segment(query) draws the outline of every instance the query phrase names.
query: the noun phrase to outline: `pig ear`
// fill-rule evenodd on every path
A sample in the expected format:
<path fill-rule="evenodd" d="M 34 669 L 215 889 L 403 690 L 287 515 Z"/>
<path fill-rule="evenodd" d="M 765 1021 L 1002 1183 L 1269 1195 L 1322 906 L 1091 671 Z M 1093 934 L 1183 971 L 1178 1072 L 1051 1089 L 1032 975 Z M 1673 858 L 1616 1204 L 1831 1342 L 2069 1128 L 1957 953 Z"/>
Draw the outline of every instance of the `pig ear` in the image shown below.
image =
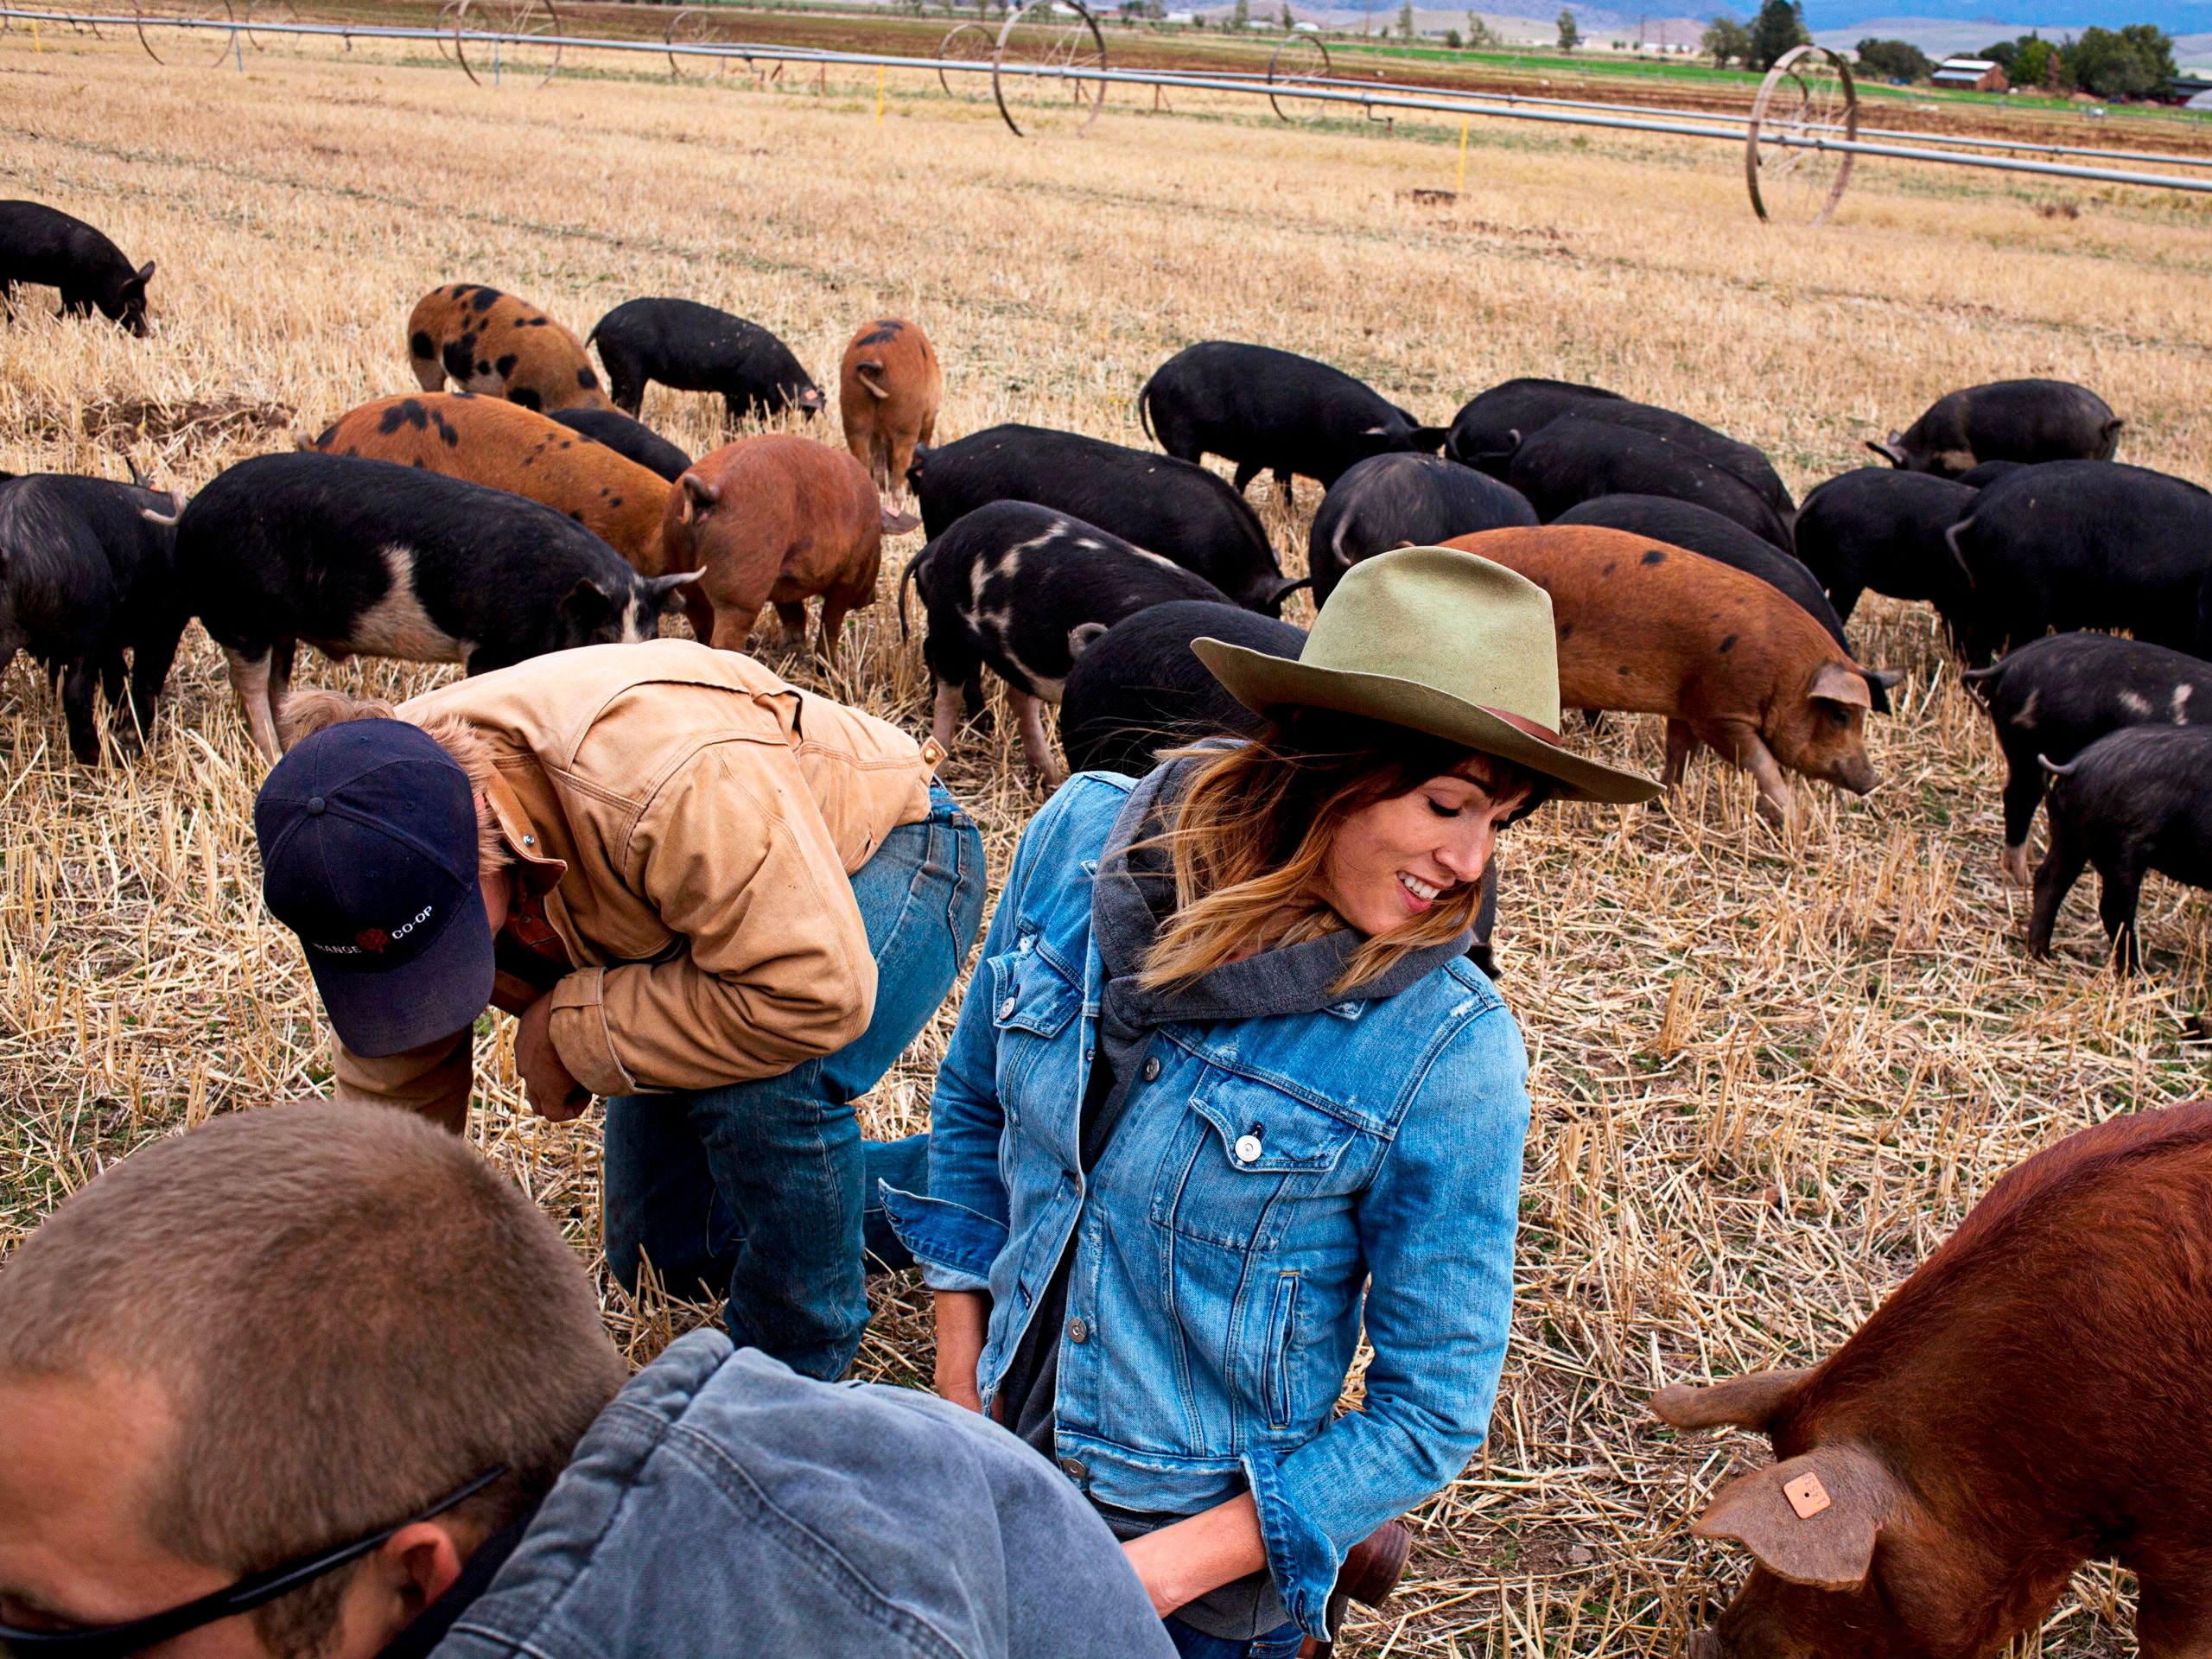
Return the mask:
<path fill-rule="evenodd" d="M 1892 466 L 1901 467 L 1906 464 L 1906 456 L 1898 442 L 1900 435 L 1893 430 L 1886 441 L 1866 441 L 1866 448 L 1890 461 Z"/>
<path fill-rule="evenodd" d="M 598 583 L 588 577 L 582 578 L 561 601 L 559 609 L 563 620 L 578 627 L 587 629 L 599 626 L 613 612 L 613 601 Z"/>
<path fill-rule="evenodd" d="M 1449 428 L 1416 425 L 1411 441 L 1416 449 L 1433 454 L 1440 451 L 1449 434 Z"/>
<path fill-rule="evenodd" d="M 677 610 L 681 603 L 677 595 L 682 588 L 698 580 L 704 573 L 703 568 L 698 570 L 665 575 L 644 580 L 640 584 L 645 597 L 645 609 L 649 614 L 669 614 Z"/>
<path fill-rule="evenodd" d="M 1904 671 L 1897 670 L 1880 670 L 1865 669 L 1860 671 L 1867 680 L 1880 686 L 1885 691 L 1892 690 L 1904 679 Z"/>
<path fill-rule="evenodd" d="M 1763 1431 L 1790 1401 L 1809 1372 L 1804 1369 L 1791 1369 L 1748 1374 L 1706 1387 L 1677 1384 L 1661 1389 L 1649 1402 L 1654 1414 L 1675 1428 L 1693 1429 L 1732 1426 Z"/>
<path fill-rule="evenodd" d="M 1854 664 L 1832 662 L 1823 664 L 1815 674 L 1808 692 L 1810 697 L 1872 710 L 1872 697 L 1866 674 Z"/>
<path fill-rule="evenodd" d="M 678 506 L 678 522 L 689 524 L 719 503 L 721 493 L 719 489 L 693 472 L 686 471 L 678 480 L 680 496 Z"/>
<path fill-rule="evenodd" d="M 1834 1592 L 1853 1591 L 1866 1582 L 1878 1534 L 1904 1502 L 1904 1492 L 1897 1479 L 1870 1452 L 1854 1444 L 1840 1442 L 1742 1477 L 1723 1488 L 1691 1529 L 1695 1537 L 1741 1541 L 1766 1570 L 1789 1582 Z"/>

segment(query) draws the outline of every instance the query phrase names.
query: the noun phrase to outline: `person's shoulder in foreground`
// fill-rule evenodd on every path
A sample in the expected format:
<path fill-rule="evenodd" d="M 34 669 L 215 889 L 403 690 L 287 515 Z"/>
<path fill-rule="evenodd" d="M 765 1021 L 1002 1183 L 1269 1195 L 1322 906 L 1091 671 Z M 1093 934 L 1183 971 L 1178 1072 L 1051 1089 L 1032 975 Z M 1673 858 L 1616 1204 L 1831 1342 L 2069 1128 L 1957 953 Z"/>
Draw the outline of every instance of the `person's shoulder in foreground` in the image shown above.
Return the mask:
<path fill-rule="evenodd" d="M 1050 1463 L 988 1421 L 913 1389 L 810 1381 L 753 1349 L 734 1351 L 718 1331 L 686 1335 L 634 1379 L 593 1427 L 514 1557 L 435 1651 L 455 1659 L 520 1653 L 556 1659 L 619 1653 L 938 1656 L 1166 1656 L 1173 1648 L 1105 1524 Z"/>
<path fill-rule="evenodd" d="M 1106 1529 L 1046 1463 L 997 1427 L 918 1394 L 810 1382 L 710 1332 L 683 1338 L 627 1384 L 581 1262 L 549 1218 L 468 1144 L 404 1111 L 309 1102 L 232 1115 L 138 1150 L 73 1197 L 16 1250 L 0 1280 L 0 1652 L 71 1633 L 84 1653 L 190 1652 L 195 1659 L 415 1659 L 426 1653 L 714 1656 L 734 1651 L 984 1659 L 1172 1651 L 1138 1580 Z"/>

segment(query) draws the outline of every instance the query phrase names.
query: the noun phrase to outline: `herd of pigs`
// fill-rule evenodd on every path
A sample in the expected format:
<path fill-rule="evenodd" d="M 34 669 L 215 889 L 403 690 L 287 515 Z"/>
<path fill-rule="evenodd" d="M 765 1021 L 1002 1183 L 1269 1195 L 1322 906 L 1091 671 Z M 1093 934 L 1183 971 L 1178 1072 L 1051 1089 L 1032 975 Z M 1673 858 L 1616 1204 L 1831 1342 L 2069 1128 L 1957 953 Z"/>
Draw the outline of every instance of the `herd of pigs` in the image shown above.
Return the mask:
<path fill-rule="evenodd" d="M 1793 812 L 1789 772 L 1864 794 L 1877 784 L 1863 732 L 1899 677 L 1855 660 L 1846 628 L 1864 592 L 1930 603 L 1984 701 L 2005 759 L 2004 872 L 2024 880 L 2031 819 L 2049 790 L 2050 849 L 2037 872 L 2029 949 L 2046 952 L 2058 904 L 2092 861 L 2119 969 L 2139 964 L 2133 919 L 2145 872 L 2212 887 L 2212 493 L 2113 459 L 2122 421 L 2083 386 L 2020 379 L 1954 391 L 1873 448 L 1889 462 L 1832 478 L 1796 504 L 1763 453 L 1681 415 L 1591 386 L 1526 378 L 1486 390 L 1433 428 L 1335 367 L 1260 345 L 1206 341 L 1176 354 L 1138 394 L 1145 429 L 1165 454 L 1017 423 L 935 444 L 942 367 L 911 320 L 870 320 L 851 339 L 839 371 L 845 451 L 787 432 L 741 438 L 695 461 L 636 419 L 647 384 L 721 396 L 734 416 L 820 412 L 827 400 L 788 347 L 760 326 L 690 300 L 640 298 L 615 308 L 583 339 L 526 301 L 466 283 L 435 289 L 409 318 L 405 349 L 421 390 L 363 404 L 289 452 L 240 461 L 187 499 L 134 482 L 51 474 L 0 480 L 0 667 L 24 647 L 58 684 L 73 753 L 97 761 L 96 689 L 122 751 L 142 742 L 187 620 L 195 614 L 223 651 L 255 743 L 273 761 L 296 645 L 491 670 L 553 649 L 650 637 L 677 610 L 715 648 L 742 649 L 763 606 L 776 607 L 786 649 L 805 647 L 808 600 L 822 600 L 817 653 L 833 662 L 843 618 L 874 599 L 884 534 L 927 531 L 899 585 L 918 593 L 940 741 L 983 711 L 982 670 L 1004 681 L 1031 766 L 1060 777 L 1039 709 L 1055 702 L 1068 764 L 1141 772 L 1166 741 L 1246 721 L 1186 648 L 1202 635 L 1295 655 L 1305 635 L 1279 618 L 1286 595 L 1309 583 L 1319 605 L 1357 562 L 1403 544 L 1458 546 L 1522 571 L 1552 596 L 1565 707 L 1663 715 L 1669 785 L 1701 746 L 1751 772 L 1769 818 Z M 1722 1488 L 1695 1529 L 1747 1545 L 1758 1565 L 1702 1650 L 1750 1656 L 1988 1654 L 2037 1622 L 2084 1559 L 2113 1558 L 2139 1574 L 2143 1653 L 2212 1655 L 2212 1466 L 2203 1426 L 2212 1392 L 2212 1101 L 2120 1118 L 2064 1140 L 2000 1179 L 1949 1240 L 1825 1363 L 1660 1393 L 1653 1408 L 1680 1429 L 1738 1424 L 1766 1432 L 1780 1459 Z M 148 278 L 96 229 L 37 203 L 0 203 L 0 301 L 30 282 L 143 333 Z M 1304 578 L 1288 579 L 1243 490 L 1261 471 L 1322 484 Z"/>

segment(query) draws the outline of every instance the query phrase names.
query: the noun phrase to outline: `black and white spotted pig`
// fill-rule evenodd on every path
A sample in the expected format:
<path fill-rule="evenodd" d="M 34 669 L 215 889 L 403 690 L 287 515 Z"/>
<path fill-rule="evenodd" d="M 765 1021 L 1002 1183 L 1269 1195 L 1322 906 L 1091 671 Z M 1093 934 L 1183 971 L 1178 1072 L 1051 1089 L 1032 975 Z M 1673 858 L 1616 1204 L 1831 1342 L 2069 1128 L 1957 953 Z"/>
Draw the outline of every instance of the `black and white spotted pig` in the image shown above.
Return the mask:
<path fill-rule="evenodd" d="M 2005 878 L 2023 885 L 2029 880 L 2027 845 L 2035 814 L 2044 796 L 2045 773 L 2039 759 L 2066 764 L 2094 741 L 2117 730 L 2139 725 L 2212 726 L 2212 664 L 2182 652 L 2101 633 L 2075 632 L 2047 637 L 2024 645 L 1987 668 L 1967 671 L 1962 676 L 1986 702 L 2008 770 L 2003 794 L 2005 825 L 2000 868 Z"/>
<path fill-rule="evenodd" d="M 1009 500 L 1032 502 L 1058 510 L 1193 571 L 1240 604 L 1269 616 L 1280 616 L 1284 599 L 1308 579 L 1285 579 L 1266 531 L 1250 505 L 1220 476 L 1202 466 L 1079 434 L 1007 423 L 934 448 L 918 448 L 909 472 L 928 536 L 937 537 L 963 516 L 989 503 Z"/>
<path fill-rule="evenodd" d="M 128 753 L 153 727 L 158 699 L 190 613 L 176 588 L 173 566 L 174 529 L 143 516 L 147 510 L 172 514 L 175 498 L 145 487 L 74 474 L 37 474 L 0 481 L 0 671 L 20 649 L 26 651 L 59 683 L 72 753 L 80 763 L 95 764 L 100 754 L 95 717 L 95 690 L 105 690 L 117 744 Z"/>
<path fill-rule="evenodd" d="M 554 412 L 551 419 L 607 448 L 672 483 L 693 465 L 693 457 L 639 420 L 613 409 L 574 408 Z"/>
<path fill-rule="evenodd" d="M 60 290 L 62 316 L 89 315 L 95 308 L 136 336 L 146 335 L 146 289 L 156 267 L 151 262 L 135 269 L 112 240 L 92 225 L 43 204 L 25 200 L 0 201 L 0 312 L 11 308 L 16 286 L 21 283 L 51 286 Z"/>
<path fill-rule="evenodd" d="M 932 735 L 949 748 L 963 706 L 971 718 L 982 710 L 982 669 L 988 665 L 1007 683 L 1028 763 L 1039 776 L 1055 784 L 1065 774 L 1045 739 L 1039 703 L 1059 703 L 1066 678 L 1082 650 L 1115 623 L 1148 607 L 1175 600 L 1228 601 L 1206 580 L 1068 514 L 1026 502 L 1005 500 L 969 512 L 922 549 L 901 575 L 902 626 L 906 582 L 912 582 L 921 594 L 928 626 L 923 653 L 937 686 Z"/>
<path fill-rule="evenodd" d="M 598 347 L 615 406 L 634 416 L 639 411 L 646 385 L 654 381 L 678 391 L 721 394 L 731 423 L 753 414 L 773 415 L 791 408 L 810 416 L 823 409 L 825 397 L 784 341 L 758 324 L 715 308 L 679 298 L 640 298 L 616 306 L 600 319 L 585 340 Z"/>
<path fill-rule="evenodd" d="M 2135 921 L 2143 876 L 2154 871 L 2190 887 L 2212 889 L 2212 727 L 2133 727 L 2101 738 L 2067 764 L 2044 763 L 2054 779 L 2050 798 L 2050 849 L 2036 872 L 2028 947 L 2035 957 L 2048 956 L 2056 913 L 2085 865 L 2094 863 L 2101 879 L 2100 914 L 2113 947 L 2115 972 L 2126 975 L 2140 967 Z"/>
<path fill-rule="evenodd" d="M 652 639 L 696 570 L 643 578 L 605 542 L 563 513 L 507 492 L 393 462 L 308 452 L 251 458 L 220 474 L 188 503 L 176 524 L 177 581 L 229 664 L 230 675 L 257 746 L 273 764 L 296 644 L 304 640 L 335 659 L 358 654 L 429 662 L 461 662 L 474 675 L 563 648 Z"/>
<path fill-rule="evenodd" d="M 442 391 L 448 375 L 460 391 L 501 397 L 543 414 L 574 407 L 604 408 L 607 404 L 581 340 L 542 309 L 515 296 L 480 284 L 453 283 L 435 289 L 417 302 L 408 322 L 410 361 L 423 391 Z"/>

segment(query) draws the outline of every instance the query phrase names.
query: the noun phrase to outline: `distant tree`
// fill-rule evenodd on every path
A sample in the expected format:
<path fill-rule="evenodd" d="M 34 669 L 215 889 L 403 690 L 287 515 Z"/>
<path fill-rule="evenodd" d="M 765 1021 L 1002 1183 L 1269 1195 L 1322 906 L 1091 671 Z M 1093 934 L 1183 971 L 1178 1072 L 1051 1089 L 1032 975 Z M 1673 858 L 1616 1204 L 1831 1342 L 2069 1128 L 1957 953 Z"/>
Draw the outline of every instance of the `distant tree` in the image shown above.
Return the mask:
<path fill-rule="evenodd" d="M 1459 31 L 1456 29 L 1446 29 L 1444 39 L 1446 48 L 1456 51 L 1461 49 L 1463 42 Z"/>
<path fill-rule="evenodd" d="M 2113 99 L 2145 96 L 2162 90 L 2175 74 L 2170 37 L 2152 25 L 2137 24 L 2115 31 L 2093 26 L 2060 49 L 2064 67 L 2075 85 L 2099 97 Z"/>
<path fill-rule="evenodd" d="M 1984 60 L 1994 62 L 2003 68 L 2010 79 L 2018 79 L 2015 70 L 2019 54 L 2029 36 L 2015 41 L 2000 41 L 1983 48 L 1977 55 Z"/>
<path fill-rule="evenodd" d="M 1571 10 L 1563 8 L 1557 18 L 1557 39 L 1559 49 L 1564 53 L 1573 53 L 1580 42 L 1580 34 L 1575 17 Z"/>
<path fill-rule="evenodd" d="M 2031 35 L 2017 41 L 2013 61 L 2006 72 L 2013 85 L 2024 87 L 2040 87 L 2053 91 L 2060 90 L 2064 71 L 2062 56 L 2056 45 L 2046 40 Z"/>
<path fill-rule="evenodd" d="M 1748 61 L 1751 46 L 1750 32 L 1738 20 L 1724 16 L 1715 16 L 1710 22 L 1701 38 L 1702 49 L 1714 60 L 1717 67 L 1726 68 L 1732 62 Z"/>
<path fill-rule="evenodd" d="M 1933 72 L 1934 65 L 1921 49 L 1904 41 L 1867 38 L 1858 41 L 1856 50 L 1860 66 L 1866 73 L 1880 79 L 1895 82 L 1924 81 Z"/>
<path fill-rule="evenodd" d="M 1296 21 L 1288 0 L 1285 0 L 1279 16 L 1279 24 L 1286 31 L 1293 29 Z"/>
<path fill-rule="evenodd" d="M 1497 36 L 1478 12 L 1471 10 L 1466 12 L 1467 25 L 1466 41 L 1470 48 L 1497 44 Z"/>
<path fill-rule="evenodd" d="M 1414 38 L 1415 26 L 1414 9 L 1411 0 L 1402 0 L 1397 20 L 1397 30 L 1400 39 L 1409 41 Z"/>
<path fill-rule="evenodd" d="M 1791 49 L 1808 41 L 1801 9 L 1795 0 L 1765 0 L 1751 27 L 1750 67 L 1764 72 Z"/>
<path fill-rule="evenodd" d="M 1235 0 L 1229 22 L 1231 27 L 1240 29 L 1245 29 L 1249 23 L 1249 0 Z"/>

